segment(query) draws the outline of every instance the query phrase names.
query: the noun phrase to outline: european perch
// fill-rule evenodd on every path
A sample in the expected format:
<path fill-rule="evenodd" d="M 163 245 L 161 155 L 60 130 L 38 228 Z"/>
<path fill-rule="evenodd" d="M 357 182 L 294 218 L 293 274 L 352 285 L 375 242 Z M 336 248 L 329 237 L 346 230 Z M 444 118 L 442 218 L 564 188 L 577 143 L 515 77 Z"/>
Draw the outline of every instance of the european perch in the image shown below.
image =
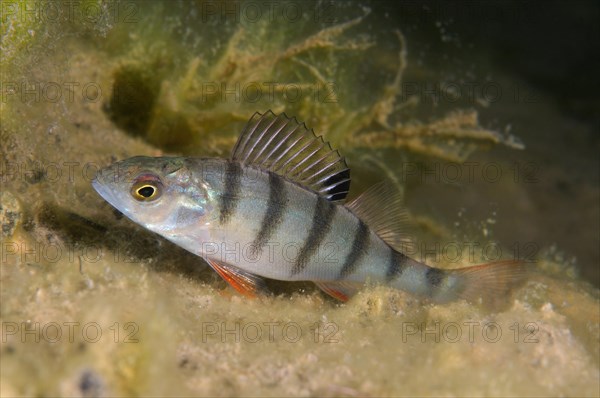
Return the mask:
<path fill-rule="evenodd" d="M 380 183 L 344 205 L 350 186 L 350 171 L 343 157 L 319 136 L 295 119 L 269 112 L 257 113 L 250 119 L 238 140 L 229 159 L 178 157 L 135 157 L 117 162 L 102 169 L 92 185 L 103 198 L 133 221 L 201 257 L 232 286 L 243 294 L 252 296 L 264 288 L 264 278 L 292 281 L 311 281 L 331 296 L 346 302 L 367 281 L 385 284 L 439 303 L 463 298 L 472 301 L 492 302 L 501 297 L 525 275 L 525 265 L 518 261 L 503 261 L 450 270 L 431 267 L 404 255 L 402 249 L 408 238 L 402 231 L 407 217 L 398 193 L 390 184 Z"/>

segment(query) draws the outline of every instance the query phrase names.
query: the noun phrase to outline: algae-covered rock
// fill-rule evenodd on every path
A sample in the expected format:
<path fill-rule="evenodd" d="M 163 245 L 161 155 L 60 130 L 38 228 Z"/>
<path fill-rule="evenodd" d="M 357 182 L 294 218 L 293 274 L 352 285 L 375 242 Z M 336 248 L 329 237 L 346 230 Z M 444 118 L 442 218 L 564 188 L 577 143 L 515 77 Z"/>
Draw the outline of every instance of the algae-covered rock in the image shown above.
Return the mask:
<path fill-rule="evenodd" d="M 2 227 L 1 233 L 3 238 L 6 238 L 12 236 L 19 225 L 22 217 L 20 205 L 17 199 L 8 191 L 4 191 L 0 193 L 0 223 Z"/>
<path fill-rule="evenodd" d="M 407 72 L 410 40 L 397 30 L 386 32 L 386 48 L 377 40 L 370 8 L 316 3 L 291 22 L 280 15 L 251 21 L 219 17 L 222 3 L 242 11 L 243 2 L 140 3 L 87 1 L 58 3 L 58 7 L 73 7 L 73 15 L 60 8 L 61 24 L 43 18 L 35 23 L 19 20 L 19 13 L 3 12 L 3 78 L 0 215 L 2 223 L 0 283 L 0 396 L 248 396 L 547 396 L 598 396 L 600 323 L 598 289 L 578 277 L 575 264 L 553 246 L 539 252 L 530 279 L 493 312 L 465 302 L 435 305 L 382 286 L 368 286 L 346 304 L 331 301 L 310 284 L 269 282 L 274 294 L 249 301 L 235 293 L 199 258 L 130 222 L 94 193 L 90 183 L 99 167 L 133 155 L 159 156 L 166 151 L 177 154 L 226 155 L 243 123 L 255 112 L 270 108 L 299 118 L 332 141 L 348 156 L 358 186 L 368 186 L 370 177 L 384 173 L 410 193 L 394 166 L 407 156 L 462 161 L 476 150 L 496 144 L 520 147 L 511 137 L 480 126 L 476 110 L 457 109 L 435 120 L 401 119 L 396 111 L 408 112 L 413 104 L 400 102 L 401 82 Z M 511 214 L 498 215 L 479 236 L 461 224 L 450 228 L 435 211 L 414 217 L 422 240 L 451 242 L 462 234 L 488 242 L 496 221 Z M 507 202 L 528 195 L 521 186 L 500 186 Z M 443 260 L 433 262 L 440 267 L 468 266 Z M 5 2 L 18 11 L 32 2 Z M 300 87 L 304 96 L 292 101 L 292 87 Z"/>

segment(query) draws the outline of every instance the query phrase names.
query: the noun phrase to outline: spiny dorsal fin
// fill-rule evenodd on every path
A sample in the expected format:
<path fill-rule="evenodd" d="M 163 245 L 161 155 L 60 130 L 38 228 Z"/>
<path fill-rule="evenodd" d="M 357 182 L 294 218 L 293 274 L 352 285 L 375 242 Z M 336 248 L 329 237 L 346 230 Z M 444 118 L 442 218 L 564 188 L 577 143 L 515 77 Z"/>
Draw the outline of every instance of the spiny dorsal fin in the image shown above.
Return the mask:
<path fill-rule="evenodd" d="M 381 182 L 371 187 L 355 199 L 346 205 L 348 209 L 370 227 L 380 238 L 397 251 L 406 252 L 407 246 L 411 244 L 412 240 L 408 232 L 410 228 L 408 213 L 402 203 L 402 196 L 396 187 L 391 182 Z"/>
<path fill-rule="evenodd" d="M 310 189 L 331 201 L 343 201 L 348 193 L 350 185 L 350 172 L 344 159 L 340 155 L 338 151 L 332 149 L 329 143 L 324 141 L 322 136 L 316 136 L 312 129 L 308 129 L 304 123 L 300 123 L 294 118 L 289 118 L 284 114 L 276 115 L 269 110 L 263 114 L 256 112 L 245 127 L 232 151 L 231 159 L 248 166 L 253 166 L 276 173 L 286 178 Z"/>

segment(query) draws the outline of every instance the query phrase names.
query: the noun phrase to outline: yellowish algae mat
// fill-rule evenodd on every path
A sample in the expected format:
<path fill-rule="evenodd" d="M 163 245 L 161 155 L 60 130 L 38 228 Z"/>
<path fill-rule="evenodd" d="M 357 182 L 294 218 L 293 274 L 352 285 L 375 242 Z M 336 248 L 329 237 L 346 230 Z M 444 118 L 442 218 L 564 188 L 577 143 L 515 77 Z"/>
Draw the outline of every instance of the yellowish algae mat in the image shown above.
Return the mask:
<path fill-rule="evenodd" d="M 229 289 L 203 261 L 122 218 L 91 189 L 90 182 L 97 168 L 132 155 L 158 156 L 166 151 L 226 155 L 244 121 L 255 111 L 270 107 L 302 118 L 341 147 L 343 153 L 361 148 L 363 157 L 381 146 L 457 161 L 463 160 L 473 151 L 491 143 L 515 144 L 511 139 L 479 127 L 474 111 L 456 111 L 431 123 L 402 123 L 390 122 L 405 61 L 404 38 L 400 33 L 389 34 L 398 44 L 388 78 L 373 103 L 355 105 L 343 101 L 344 86 L 353 84 L 352 75 L 339 88 L 340 102 L 307 101 L 248 103 L 220 101 L 218 92 L 210 103 L 198 105 L 202 79 L 235 82 L 274 79 L 317 85 L 335 77 L 335 67 L 310 63 L 319 59 L 334 62 L 342 54 L 366 51 L 374 45 L 370 39 L 350 40 L 347 31 L 361 24 L 367 10 L 325 29 L 314 29 L 292 44 L 278 39 L 260 56 L 239 49 L 259 47 L 273 32 L 265 25 L 231 29 L 231 38 L 211 63 L 191 55 L 174 67 L 164 60 L 184 57 L 185 47 L 170 51 L 177 41 L 150 45 L 161 32 L 151 31 L 161 11 L 152 10 L 133 26 L 73 23 L 65 27 L 30 24 L 13 18 L 2 39 L 10 57 L 3 58 L 3 90 L 3 94 L 0 150 L 2 155 L 0 306 L 2 337 L 0 344 L 0 396 L 235 395 L 282 396 L 599 396 L 600 319 L 598 290 L 572 274 L 572 264 L 559 257 L 543 255 L 527 283 L 506 299 L 506 305 L 494 313 L 464 302 L 436 306 L 378 285 L 366 288 L 346 304 L 337 304 L 307 284 L 272 284 L 275 295 L 254 300 L 245 299 Z M 156 95 L 143 126 L 124 117 L 128 111 L 141 111 L 116 102 L 112 91 L 124 73 Z M 58 81 L 64 93 L 57 101 L 41 84 Z M 22 83 L 30 84 L 28 94 L 22 95 Z M 442 230 L 436 238 L 449 239 Z M 278 52 L 277 63 L 268 55 Z M 259 59 L 260 69 L 249 62 Z M 307 75 L 294 76 L 299 69 Z"/>
<path fill-rule="evenodd" d="M 577 282 L 538 276 L 517 292 L 508 309 L 493 315 L 463 302 L 439 306 L 424 304 L 402 293 L 382 288 L 369 288 L 344 305 L 334 304 L 315 291 L 254 300 L 248 300 L 222 288 L 222 283 L 210 283 L 173 272 L 157 272 L 143 263 L 114 262 L 112 253 L 105 253 L 103 258 L 80 269 L 78 260 L 26 265 L 10 254 L 2 266 L 2 396 L 33 395 L 218 395 L 323 395 L 327 396 L 446 395 L 542 396 L 547 395 L 593 396 L 597 393 L 598 375 L 598 299 Z M 26 242 L 15 237 L 19 245 Z"/>

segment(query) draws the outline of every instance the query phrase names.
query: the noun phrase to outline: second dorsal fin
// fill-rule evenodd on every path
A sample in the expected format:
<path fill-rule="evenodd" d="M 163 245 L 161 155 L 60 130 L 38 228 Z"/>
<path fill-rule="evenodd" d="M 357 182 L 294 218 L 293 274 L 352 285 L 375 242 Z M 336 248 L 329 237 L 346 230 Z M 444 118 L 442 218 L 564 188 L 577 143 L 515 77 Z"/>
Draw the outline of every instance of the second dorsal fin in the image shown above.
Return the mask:
<path fill-rule="evenodd" d="M 331 201 L 343 201 L 348 193 L 350 185 L 350 172 L 344 159 L 340 155 L 338 151 L 332 149 L 329 143 L 323 140 L 322 136 L 318 136 L 303 123 L 299 123 L 295 118 L 289 118 L 284 114 L 276 115 L 269 110 L 263 114 L 256 112 L 245 127 L 232 151 L 231 159 L 246 165 L 250 165 L 273 172 L 310 189 Z"/>
<path fill-rule="evenodd" d="M 345 206 L 373 230 L 380 238 L 397 251 L 405 252 L 407 248 L 413 241 L 409 234 L 410 226 L 407 210 L 403 206 L 402 196 L 398 190 L 392 183 L 386 182 L 381 182 L 371 187 Z"/>

